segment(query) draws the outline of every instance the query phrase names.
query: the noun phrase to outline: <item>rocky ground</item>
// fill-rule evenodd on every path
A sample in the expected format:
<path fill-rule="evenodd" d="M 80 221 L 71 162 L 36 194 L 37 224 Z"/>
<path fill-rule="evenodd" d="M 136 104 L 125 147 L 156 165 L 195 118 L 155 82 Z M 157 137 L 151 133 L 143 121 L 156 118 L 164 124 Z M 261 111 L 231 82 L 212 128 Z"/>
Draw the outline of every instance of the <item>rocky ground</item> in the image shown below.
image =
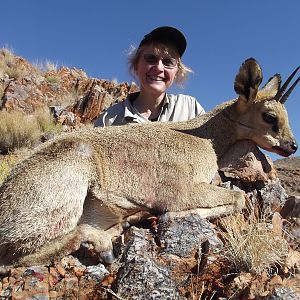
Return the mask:
<path fill-rule="evenodd" d="M 299 198 L 287 196 L 276 176 L 276 172 L 271 162 L 265 158 L 259 150 L 246 142 L 242 148 L 250 150 L 239 162 L 233 161 L 234 155 L 225 159 L 218 184 L 224 187 L 239 186 L 245 190 L 254 210 L 258 211 L 262 208 L 272 216 L 267 224 L 272 233 L 265 242 L 270 247 L 264 250 L 263 245 L 255 245 L 262 252 L 266 252 L 265 259 L 269 259 L 274 248 L 280 248 L 282 240 L 288 246 L 286 255 L 281 262 L 257 272 L 242 265 L 235 265 L 226 249 L 220 230 L 223 217 L 211 220 L 203 219 L 194 214 L 178 217 L 166 214 L 160 217 L 157 223 L 153 224 L 146 222 L 137 227 L 132 225 L 122 236 L 115 241 L 115 252 L 117 259 L 112 265 L 104 265 L 99 262 L 91 244 L 83 244 L 80 251 L 45 266 L 22 267 L 13 269 L 0 280 L 0 299 L 171 299 L 300 299 L 300 254 L 299 243 L 300 233 L 299 210 Z M 272 234 L 276 232 L 276 241 L 272 243 Z M 267 178 L 267 182 L 262 184 L 261 178 Z M 293 234 L 285 237 L 286 230 Z"/>
<path fill-rule="evenodd" d="M 291 158 L 280 159 L 275 161 L 274 163 L 279 177 L 282 185 L 285 189 L 287 193 L 288 194 L 292 196 L 296 196 L 300 197 L 300 157 L 289 157 Z"/>
<path fill-rule="evenodd" d="M 117 259 L 112 265 L 104 265 L 99 262 L 91 244 L 84 243 L 78 252 L 53 262 L 46 266 L 36 266 L 15 268 L 0 277 L 0 299 L 159 299 L 270 299 L 300 299 L 300 251 L 299 247 L 300 231 L 299 203 L 300 157 L 294 157 L 275 161 L 275 166 L 255 147 L 246 142 L 242 146 L 229 152 L 220 165 L 220 175 L 215 183 L 225 188 L 239 188 L 245 191 L 250 206 L 256 217 L 262 217 L 262 211 L 266 212 L 265 223 L 258 223 L 258 228 L 264 227 L 269 234 L 268 238 L 263 238 L 262 244 L 255 244 L 258 254 L 266 253 L 260 264 L 251 266 L 234 261 L 226 245 L 224 222 L 228 220 L 224 217 L 208 220 L 192 214 L 180 217 L 165 215 L 159 218 L 156 223 L 145 222 L 129 228 L 115 242 L 115 252 Z M 39 70 L 23 59 L 3 50 L 0 54 L 0 109 L 10 111 L 21 110 L 29 114 L 41 106 L 45 105 L 52 108 L 57 122 L 73 128 L 92 121 L 106 107 L 118 99 L 123 100 L 128 93 L 136 90 L 136 85 L 90 78 L 81 70 L 68 68 Z M 262 268 L 275 250 L 281 248 L 285 254 L 278 262 Z M 249 211 L 245 211 L 243 215 L 236 215 L 235 219 L 247 220 L 241 227 L 241 234 L 246 232 L 251 219 Z M 243 243 L 255 235 L 249 233 Z M 241 256 L 248 249 L 238 252 Z"/>

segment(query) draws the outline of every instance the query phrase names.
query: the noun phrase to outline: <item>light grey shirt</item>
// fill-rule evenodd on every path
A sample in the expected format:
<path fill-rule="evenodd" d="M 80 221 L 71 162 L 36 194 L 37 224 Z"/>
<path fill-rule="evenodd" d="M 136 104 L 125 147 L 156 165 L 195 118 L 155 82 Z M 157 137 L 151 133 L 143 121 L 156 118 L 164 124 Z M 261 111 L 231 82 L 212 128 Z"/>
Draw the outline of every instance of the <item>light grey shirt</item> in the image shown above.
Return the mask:
<path fill-rule="evenodd" d="M 157 120 L 159 122 L 165 122 L 170 121 L 174 122 L 179 121 L 185 121 L 193 118 L 197 116 L 205 113 L 204 109 L 197 101 L 194 97 L 186 95 L 181 94 L 175 95 L 170 94 L 166 94 L 162 108 Z M 150 120 L 140 114 L 137 109 L 133 106 L 132 102 L 138 95 L 138 93 L 131 94 L 123 101 L 113 105 L 103 112 L 100 115 L 96 120 L 94 125 L 97 127 L 102 127 L 114 125 L 123 125 L 131 123 L 137 123 L 152 122 Z"/>

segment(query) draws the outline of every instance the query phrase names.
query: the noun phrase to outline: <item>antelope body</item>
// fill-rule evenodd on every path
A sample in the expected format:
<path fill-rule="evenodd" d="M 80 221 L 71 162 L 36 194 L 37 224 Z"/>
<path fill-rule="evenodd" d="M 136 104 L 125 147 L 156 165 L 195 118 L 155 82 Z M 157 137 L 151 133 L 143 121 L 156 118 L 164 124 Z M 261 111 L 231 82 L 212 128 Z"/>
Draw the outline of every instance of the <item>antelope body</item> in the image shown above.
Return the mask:
<path fill-rule="evenodd" d="M 262 79 L 261 69 L 254 59 L 248 59 L 242 64 L 235 80 L 235 89 L 239 96 L 238 99 L 226 102 L 207 114 L 186 122 L 174 123 L 158 123 L 101 128 L 65 135 L 46 143 L 29 158 L 19 164 L 0 188 L 0 265 L 27 265 L 47 262 L 53 256 L 62 256 L 78 249 L 82 241 L 91 242 L 104 260 L 108 262 L 113 258 L 111 238 L 119 229 L 119 223 L 142 211 L 162 213 L 166 211 L 177 212 L 195 211 L 202 216 L 207 217 L 239 211 L 244 207 L 244 194 L 240 191 L 232 191 L 209 184 L 218 169 L 218 161 L 230 146 L 242 139 L 250 139 L 262 148 L 287 156 L 297 151 L 297 145 L 289 126 L 287 113 L 283 104 L 291 90 L 282 95 L 290 80 L 280 88 L 280 75 L 275 75 L 262 90 L 258 89 Z"/>

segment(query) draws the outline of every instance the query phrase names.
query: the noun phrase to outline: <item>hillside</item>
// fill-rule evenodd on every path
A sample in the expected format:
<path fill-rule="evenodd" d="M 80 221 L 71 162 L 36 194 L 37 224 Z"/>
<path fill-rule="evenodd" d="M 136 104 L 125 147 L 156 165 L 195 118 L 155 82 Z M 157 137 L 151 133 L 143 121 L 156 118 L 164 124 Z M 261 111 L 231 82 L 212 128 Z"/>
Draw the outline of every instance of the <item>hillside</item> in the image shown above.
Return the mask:
<path fill-rule="evenodd" d="M 88 241 L 82 242 L 79 250 L 63 257 L 54 258 L 45 266 L 14 267 L 8 270 L 0 267 L 0 299 L 81 299 L 183 299 L 236 299 L 261 299 L 266 300 L 299 299 L 300 293 L 300 218 L 299 214 L 300 178 L 300 157 L 281 159 L 273 163 L 251 142 L 243 140 L 239 146 L 230 150 L 219 162 L 220 169 L 213 184 L 229 189 L 242 189 L 248 206 L 243 211 L 227 216 L 219 214 L 210 219 L 188 211 L 185 215 L 173 215 L 168 212 L 158 216 L 152 216 L 133 225 L 124 224 L 124 232 L 113 241 L 116 260 L 111 264 L 102 264 L 93 244 Z M 137 90 L 136 84 L 120 83 L 104 79 L 91 78 L 82 70 L 66 67 L 58 67 L 48 62 L 42 65 L 34 65 L 6 49 L 0 49 L 0 176 L 0 184 L 13 166 L 23 158 L 19 146 L 32 148 L 60 133 L 74 131 L 90 125 L 101 111 L 115 102 L 124 100 L 127 94 Z M 54 124 L 43 126 L 36 122 L 40 129 L 33 139 L 33 129 L 27 126 L 41 108 L 45 108 Z M 9 135 L 15 139 L 16 131 L 6 130 L 19 125 L 17 141 L 11 144 Z M 52 129 L 59 124 L 59 131 Z M 21 119 L 18 112 L 27 117 Z M 8 114 L 13 117 L 5 120 Z M 28 145 L 29 135 L 32 141 Z"/>
<path fill-rule="evenodd" d="M 67 111 L 73 115 L 72 121 L 74 126 L 79 123 L 86 123 L 95 119 L 100 113 L 104 109 L 117 100 L 122 101 L 129 93 L 138 89 L 135 84 L 121 83 L 104 79 L 89 78 L 83 70 L 74 68 L 62 67 L 58 68 L 55 64 L 48 62 L 38 65 L 34 65 L 30 63 L 23 58 L 15 55 L 9 49 L 0 49 L 0 110 L 11 111 L 21 111 L 30 114 L 42 107 L 57 107 L 56 113 L 62 114 L 62 110 Z M 62 123 L 67 120 L 60 120 Z"/>
<path fill-rule="evenodd" d="M 288 195 L 300 197 L 300 157 L 289 157 L 291 158 L 287 158 L 276 160 L 274 163 L 276 169 L 282 185 L 286 191 Z"/>

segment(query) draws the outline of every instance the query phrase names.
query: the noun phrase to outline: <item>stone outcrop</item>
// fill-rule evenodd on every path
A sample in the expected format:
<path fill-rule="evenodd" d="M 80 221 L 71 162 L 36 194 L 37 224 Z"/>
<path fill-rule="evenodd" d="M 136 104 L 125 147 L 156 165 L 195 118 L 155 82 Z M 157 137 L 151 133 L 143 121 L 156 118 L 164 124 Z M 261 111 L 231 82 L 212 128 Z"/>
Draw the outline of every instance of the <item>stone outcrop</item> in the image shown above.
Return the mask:
<path fill-rule="evenodd" d="M 122 298 L 139 299 L 180 299 L 185 297 L 186 289 L 192 270 L 200 270 L 207 260 L 209 245 L 217 246 L 221 243 L 217 238 L 211 224 L 206 220 L 202 219 L 197 215 L 189 214 L 185 217 L 177 217 L 173 218 L 166 214 L 159 219 L 156 232 L 153 234 L 149 229 L 138 229 L 134 227 L 130 229 L 125 235 L 125 248 L 122 256 L 120 260 L 122 266 L 118 271 L 113 287 L 114 291 Z"/>
<path fill-rule="evenodd" d="M 73 112 L 77 117 L 81 123 L 85 123 L 90 122 L 96 119 L 103 110 L 118 101 L 123 101 L 129 93 L 133 92 L 137 90 L 136 86 L 125 83 L 116 86 L 114 83 L 106 81 L 94 79 L 89 82 L 89 83 L 83 96 L 78 99 L 74 104 L 66 108 L 66 110 Z"/>
<path fill-rule="evenodd" d="M 108 107 L 116 101 L 121 101 L 125 99 L 128 94 L 137 90 L 137 86 L 133 83 L 117 83 L 113 81 L 89 78 L 83 70 L 65 67 L 55 68 L 45 71 L 33 66 L 24 59 L 13 55 L 7 51 L 1 50 L 0 57 L 4 62 L 7 61 L 5 68 L 0 74 L 0 109 L 9 111 L 16 110 L 24 112 L 29 114 L 42 107 L 60 107 L 60 113 L 70 112 L 74 114 L 73 123 L 87 123 L 93 121 L 100 113 L 104 109 Z M 10 57 L 8 60 L 3 53 Z M 63 122 L 65 118 L 58 119 Z"/>

